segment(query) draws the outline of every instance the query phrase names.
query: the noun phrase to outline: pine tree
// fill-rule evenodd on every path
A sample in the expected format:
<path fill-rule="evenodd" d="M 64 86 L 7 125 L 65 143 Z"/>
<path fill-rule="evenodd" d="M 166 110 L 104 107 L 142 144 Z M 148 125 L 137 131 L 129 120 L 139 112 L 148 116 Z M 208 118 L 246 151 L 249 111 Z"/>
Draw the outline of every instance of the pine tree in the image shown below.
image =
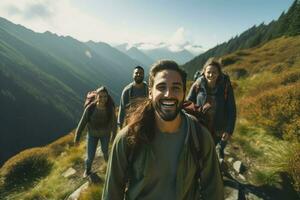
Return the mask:
<path fill-rule="evenodd" d="M 287 33 L 287 35 L 292 36 L 299 35 L 300 33 L 300 0 L 295 0 L 295 1 L 292 7 L 293 7 L 292 14 L 291 12 L 291 17 L 289 27 Z"/>

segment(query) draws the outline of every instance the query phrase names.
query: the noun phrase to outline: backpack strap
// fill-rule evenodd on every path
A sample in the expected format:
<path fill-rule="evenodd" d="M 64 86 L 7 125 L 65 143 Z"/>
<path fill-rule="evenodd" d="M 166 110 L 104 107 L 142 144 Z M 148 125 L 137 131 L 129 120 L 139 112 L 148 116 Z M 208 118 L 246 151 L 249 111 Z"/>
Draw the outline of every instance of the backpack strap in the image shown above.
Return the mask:
<path fill-rule="evenodd" d="M 88 113 L 87 114 L 87 118 L 89 122 L 92 115 L 95 110 L 96 106 L 96 102 L 93 102 L 89 104 L 87 108 L 86 108 Z"/>
<path fill-rule="evenodd" d="M 195 117 L 191 116 L 190 130 L 191 136 L 191 141 L 190 143 L 191 147 L 191 151 L 193 155 L 193 157 L 196 163 L 197 167 L 196 173 L 196 177 L 199 189 L 199 193 L 200 197 L 199 199 L 202 199 L 202 190 L 201 173 L 203 166 L 202 153 L 203 153 L 201 149 L 201 140 L 200 136 L 201 130 L 199 123 Z"/>
<path fill-rule="evenodd" d="M 195 82 L 194 91 L 195 89 L 195 91 L 196 96 L 199 92 L 201 87 L 201 80 L 200 82 L 199 77 Z"/>

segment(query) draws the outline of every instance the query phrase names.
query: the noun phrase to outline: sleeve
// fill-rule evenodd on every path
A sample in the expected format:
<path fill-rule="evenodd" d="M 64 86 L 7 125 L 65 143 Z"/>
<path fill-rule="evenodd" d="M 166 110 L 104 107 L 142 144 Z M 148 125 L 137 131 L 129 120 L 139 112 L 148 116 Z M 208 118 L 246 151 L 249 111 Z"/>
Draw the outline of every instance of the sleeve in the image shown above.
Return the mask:
<path fill-rule="evenodd" d="M 129 100 L 128 90 L 125 88 L 122 93 L 120 101 L 119 111 L 118 118 L 117 122 L 120 128 L 122 128 L 122 127 L 126 113 L 125 114 L 126 105 L 128 104 Z"/>
<path fill-rule="evenodd" d="M 228 90 L 226 104 L 226 112 L 227 120 L 226 127 L 225 131 L 230 134 L 232 135 L 234 130 L 236 119 L 236 107 L 234 95 L 233 89 L 231 84 L 230 81 L 226 84 L 228 84 Z"/>
<path fill-rule="evenodd" d="M 86 107 L 80 120 L 77 127 L 75 134 L 75 142 L 78 142 L 80 139 L 82 132 L 84 129 L 88 121 L 87 117 L 88 113 L 88 108 L 90 107 Z"/>
<path fill-rule="evenodd" d="M 148 97 L 149 95 L 149 89 L 147 83 L 144 83 L 145 89 L 145 97 Z"/>
<path fill-rule="evenodd" d="M 197 103 L 197 99 L 196 96 L 197 96 L 195 88 L 196 88 L 197 83 L 195 82 L 194 82 L 189 91 L 188 96 L 187 94 L 186 100 L 191 101 L 196 104 Z"/>
<path fill-rule="evenodd" d="M 203 139 L 204 140 L 206 140 L 201 144 L 204 145 L 203 162 L 203 167 L 201 171 L 201 182 L 203 199 L 218 200 L 223 200 L 224 198 L 224 188 L 220 169 L 219 164 L 218 158 L 215 150 L 215 146 L 211 136 L 207 129 L 202 127 Z"/>
<path fill-rule="evenodd" d="M 112 115 L 111 128 L 111 141 L 114 141 L 115 135 L 116 137 L 117 127 L 117 121 L 115 113 L 115 108 L 114 111 Z"/>
<path fill-rule="evenodd" d="M 125 188 L 127 180 L 126 176 L 127 172 L 128 164 L 128 160 L 126 154 L 128 150 L 126 139 L 124 132 L 122 132 L 117 135 L 113 144 L 111 153 L 109 159 L 107 168 L 105 181 L 103 189 L 102 198 L 102 200 L 123 200 L 124 198 L 125 192 Z"/>

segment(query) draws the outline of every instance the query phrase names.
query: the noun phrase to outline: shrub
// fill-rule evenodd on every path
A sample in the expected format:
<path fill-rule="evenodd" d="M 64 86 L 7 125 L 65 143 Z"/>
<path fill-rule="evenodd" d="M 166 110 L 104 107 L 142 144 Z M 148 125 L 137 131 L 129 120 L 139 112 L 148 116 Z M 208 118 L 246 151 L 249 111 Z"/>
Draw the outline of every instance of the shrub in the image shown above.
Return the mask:
<path fill-rule="evenodd" d="M 247 76 L 247 70 L 243 68 L 233 68 L 235 69 L 231 69 L 229 72 L 231 76 L 235 79 L 237 79 Z"/>
<path fill-rule="evenodd" d="M 69 134 L 65 136 L 60 138 L 54 142 L 48 145 L 48 147 L 50 150 L 52 155 L 57 156 L 59 155 L 66 150 L 67 147 L 72 145 L 73 144 L 74 136 L 71 132 L 70 134 Z"/>
<path fill-rule="evenodd" d="M 300 83 L 274 89 L 271 89 L 267 92 L 261 93 L 255 96 L 244 98 L 239 102 L 240 108 L 240 114 L 247 119 L 253 123 L 259 125 L 263 126 L 272 132 L 276 136 L 283 138 L 295 139 L 299 140 L 299 134 L 295 134 L 291 135 L 294 129 L 298 127 L 297 123 L 300 123 L 296 120 L 300 118 Z M 284 134 L 288 133 L 289 135 L 287 138 Z"/>
<path fill-rule="evenodd" d="M 298 72 L 293 72 L 285 74 L 283 78 L 282 79 L 281 83 L 282 85 L 286 85 L 300 81 L 300 72 L 296 71 Z"/>
<path fill-rule="evenodd" d="M 221 62 L 223 66 L 231 65 L 235 63 L 239 60 L 240 60 L 238 57 L 234 56 L 229 56 L 222 58 Z"/>
<path fill-rule="evenodd" d="M 5 163 L 1 170 L 1 175 L 4 180 L 4 187 L 10 189 L 14 187 L 22 186 L 24 187 L 32 185 L 35 181 L 42 177 L 47 175 L 50 171 L 52 166 L 52 161 L 48 160 L 49 152 L 47 148 L 34 148 L 23 151 L 10 159 Z"/>

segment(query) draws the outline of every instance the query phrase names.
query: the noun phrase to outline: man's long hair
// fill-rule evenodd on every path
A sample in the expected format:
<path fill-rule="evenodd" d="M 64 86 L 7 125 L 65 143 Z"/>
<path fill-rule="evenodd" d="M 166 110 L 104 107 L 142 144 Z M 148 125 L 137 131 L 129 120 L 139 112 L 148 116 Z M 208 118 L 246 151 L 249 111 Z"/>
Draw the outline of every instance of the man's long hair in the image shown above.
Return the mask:
<path fill-rule="evenodd" d="M 129 144 L 132 145 L 146 144 L 151 142 L 154 138 L 155 134 L 155 111 L 152 104 L 152 100 L 148 98 L 143 99 L 138 101 L 129 109 L 129 116 L 127 120 L 128 122 L 128 131 L 127 136 Z M 179 73 L 182 78 L 184 93 L 186 89 L 186 79 L 187 75 L 185 71 L 179 68 L 178 64 L 176 62 L 169 60 L 161 60 L 155 63 L 154 63 L 150 70 L 149 77 L 149 92 L 154 85 L 154 79 L 157 73 L 164 70 L 173 70 Z"/>

